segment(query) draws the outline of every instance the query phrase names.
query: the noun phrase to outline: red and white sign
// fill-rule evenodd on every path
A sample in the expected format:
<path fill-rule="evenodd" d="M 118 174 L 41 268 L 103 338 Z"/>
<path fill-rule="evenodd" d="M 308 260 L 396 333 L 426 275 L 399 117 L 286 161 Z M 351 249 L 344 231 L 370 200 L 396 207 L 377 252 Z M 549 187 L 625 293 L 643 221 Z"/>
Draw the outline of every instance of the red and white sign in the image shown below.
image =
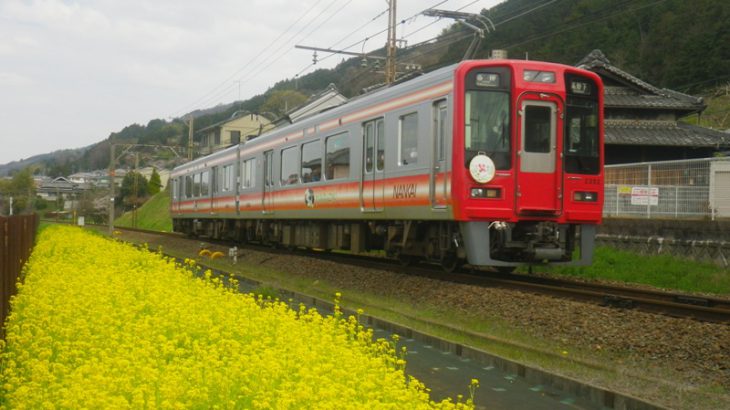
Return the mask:
<path fill-rule="evenodd" d="M 659 191 L 659 187 L 632 187 L 631 194 L 631 205 L 650 205 L 654 206 L 658 205 Z"/>

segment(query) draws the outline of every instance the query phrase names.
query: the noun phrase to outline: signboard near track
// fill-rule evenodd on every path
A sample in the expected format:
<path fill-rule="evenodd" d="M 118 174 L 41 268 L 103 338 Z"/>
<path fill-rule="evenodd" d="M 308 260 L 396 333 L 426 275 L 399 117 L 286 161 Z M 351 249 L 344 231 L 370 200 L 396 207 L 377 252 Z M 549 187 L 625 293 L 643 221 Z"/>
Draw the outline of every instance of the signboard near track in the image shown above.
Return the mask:
<path fill-rule="evenodd" d="M 639 186 L 631 188 L 631 205 L 650 205 L 654 206 L 658 205 L 659 191 L 659 187 L 654 187 Z"/>

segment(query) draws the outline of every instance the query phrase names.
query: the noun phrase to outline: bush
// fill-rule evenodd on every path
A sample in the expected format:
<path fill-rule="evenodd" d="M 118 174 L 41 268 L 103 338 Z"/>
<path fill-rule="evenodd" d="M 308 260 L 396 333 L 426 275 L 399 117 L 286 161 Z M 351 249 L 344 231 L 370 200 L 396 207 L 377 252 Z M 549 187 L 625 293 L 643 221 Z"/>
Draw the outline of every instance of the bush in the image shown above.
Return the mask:
<path fill-rule="evenodd" d="M 208 273 L 201 280 L 189 269 L 196 264 L 188 260 L 187 269 L 164 257 L 70 227 L 52 226 L 42 231 L 26 270 L 25 282 L 12 302 L 12 311 L 7 324 L 7 343 L 0 354 L 2 373 L 0 383 L 0 406 L 7 408 L 40 408 L 52 405 L 67 408 L 214 408 L 471 408 L 471 403 L 431 402 L 424 386 L 415 379 L 407 379 L 404 373 L 405 360 L 398 354 L 394 341 L 372 340 L 372 331 L 363 329 L 354 317 L 343 318 L 338 308 L 333 316 L 322 316 L 315 310 L 301 307 L 296 312 L 280 301 L 239 293 Z"/>

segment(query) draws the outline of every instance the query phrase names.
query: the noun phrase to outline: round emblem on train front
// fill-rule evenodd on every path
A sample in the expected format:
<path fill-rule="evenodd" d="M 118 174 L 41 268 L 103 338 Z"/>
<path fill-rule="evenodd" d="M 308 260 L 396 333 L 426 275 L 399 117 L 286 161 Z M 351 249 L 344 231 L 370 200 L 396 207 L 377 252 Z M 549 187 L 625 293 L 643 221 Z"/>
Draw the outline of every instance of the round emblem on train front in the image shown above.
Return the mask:
<path fill-rule="evenodd" d="M 472 178 L 479 183 L 486 183 L 492 180 L 495 175 L 495 165 L 491 158 L 483 154 L 477 154 L 470 162 L 469 168 Z"/>

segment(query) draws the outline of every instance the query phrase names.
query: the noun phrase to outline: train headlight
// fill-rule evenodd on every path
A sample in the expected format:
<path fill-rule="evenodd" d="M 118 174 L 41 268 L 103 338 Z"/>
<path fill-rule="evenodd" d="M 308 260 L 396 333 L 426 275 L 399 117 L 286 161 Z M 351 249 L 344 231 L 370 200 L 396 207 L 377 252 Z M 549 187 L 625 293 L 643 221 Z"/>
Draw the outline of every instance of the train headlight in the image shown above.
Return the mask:
<path fill-rule="evenodd" d="M 501 188 L 480 188 L 474 187 L 476 188 L 471 188 L 470 193 L 470 198 L 482 198 L 495 199 L 501 197 Z"/>
<path fill-rule="evenodd" d="M 596 202 L 598 198 L 598 196 L 596 192 L 577 191 L 573 193 L 573 199 L 574 201 L 585 202 Z"/>

